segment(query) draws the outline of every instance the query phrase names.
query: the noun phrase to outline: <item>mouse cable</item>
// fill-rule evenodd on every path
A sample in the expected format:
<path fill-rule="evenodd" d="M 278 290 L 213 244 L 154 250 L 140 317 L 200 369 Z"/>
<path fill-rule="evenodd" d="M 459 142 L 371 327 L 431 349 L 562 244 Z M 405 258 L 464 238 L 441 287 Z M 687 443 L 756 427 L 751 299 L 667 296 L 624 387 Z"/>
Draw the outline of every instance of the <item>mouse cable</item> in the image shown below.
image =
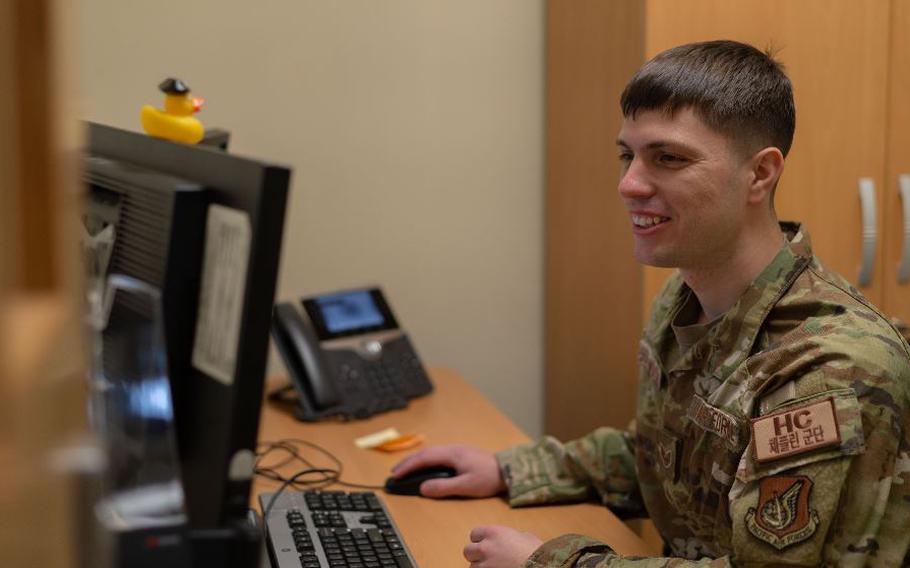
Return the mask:
<path fill-rule="evenodd" d="M 306 469 L 298 472 L 284 481 L 280 487 L 272 495 L 269 501 L 263 511 L 263 519 L 268 519 L 268 516 L 275 502 L 282 492 L 289 486 L 297 482 L 299 478 L 307 475 L 316 473 L 321 474 L 334 474 L 336 471 L 329 469 Z"/>
<path fill-rule="evenodd" d="M 361 484 L 344 481 L 340 479 L 343 467 L 341 461 L 332 453 L 319 445 L 305 440 L 293 438 L 287 438 L 272 442 L 261 442 L 258 446 L 265 446 L 265 450 L 257 454 L 256 465 L 256 473 L 275 481 L 283 481 L 287 479 L 276 470 L 295 461 L 299 461 L 312 470 L 319 469 L 334 469 L 332 468 L 319 468 L 302 456 L 295 444 L 299 444 L 313 449 L 323 454 L 335 465 L 334 474 L 319 480 L 309 480 L 305 481 L 295 480 L 293 484 L 296 488 L 297 484 L 307 487 L 320 489 L 333 484 L 356 488 L 375 490 L 385 489 L 383 485 Z M 271 453 L 279 450 L 286 452 L 289 456 L 277 463 L 266 466 L 261 464 L 262 460 Z"/>
<path fill-rule="evenodd" d="M 258 444 L 254 472 L 258 475 L 274 481 L 279 481 L 283 483 L 269 501 L 264 516 L 269 512 L 279 494 L 284 491 L 287 487 L 292 486 L 296 489 L 322 489 L 335 484 L 354 488 L 376 490 L 384 489 L 383 485 L 372 485 L 347 482 L 340 479 L 343 467 L 341 461 L 333 454 L 324 448 L 314 443 L 304 440 L 292 438 L 288 438 L 272 442 L 262 442 Z M 336 467 L 317 467 L 303 456 L 296 444 L 308 447 L 321 453 L 333 463 Z M 295 462 L 301 462 L 306 468 L 297 472 L 289 478 L 278 472 L 278 468 L 285 467 Z M 266 457 L 278 451 L 288 454 L 277 463 L 266 465 L 261 464 Z M 300 478 L 318 473 L 321 478 L 308 480 Z"/>
<path fill-rule="evenodd" d="M 341 464 L 335 457 L 320 448 L 316 447 L 318 451 L 322 451 L 334 463 L 334 467 L 318 467 L 301 455 L 300 451 L 294 444 L 295 440 L 280 440 L 276 442 L 262 442 L 257 445 L 257 457 L 254 463 L 254 472 L 262 477 L 283 483 L 290 480 L 290 484 L 296 489 L 315 488 L 323 487 L 339 477 L 341 473 Z M 280 472 L 279 468 L 286 467 L 295 462 L 300 462 L 305 467 L 289 478 Z M 288 455 L 276 463 L 266 465 L 262 464 L 268 457 L 279 451 Z M 301 479 L 301 477 L 318 473 L 320 477 L 313 479 Z"/>
<path fill-rule="evenodd" d="M 257 454 L 256 465 L 256 473 L 276 481 L 282 481 L 286 479 L 276 471 L 279 468 L 298 460 L 310 469 L 333 469 L 331 468 L 318 468 L 302 456 L 295 444 L 299 444 L 315 450 L 321 453 L 334 463 L 336 474 L 321 480 L 302 482 L 295 482 L 307 486 L 312 486 L 324 482 L 326 486 L 336 484 L 349 487 L 376 490 L 383 489 L 384 485 L 360 484 L 340 480 L 343 467 L 342 463 L 336 456 L 326 449 L 314 443 L 305 440 L 293 438 L 287 438 L 272 442 L 261 442 L 258 446 L 265 446 L 265 450 Z M 279 463 L 266 466 L 261 465 L 261 461 L 270 453 L 277 450 L 282 450 L 288 453 L 288 457 Z"/>
<path fill-rule="evenodd" d="M 256 461 L 254 463 L 254 470 L 259 470 L 258 473 L 270 472 L 271 474 L 266 476 L 279 481 L 285 479 L 277 473 L 278 469 L 286 466 L 296 461 L 300 462 L 308 468 L 313 469 L 323 469 L 316 466 L 301 455 L 299 449 L 293 444 L 294 440 L 280 440 L 276 442 L 262 442 L 257 445 Z M 280 450 L 285 452 L 289 455 L 284 459 L 276 463 L 266 466 L 262 465 L 262 461 L 271 454 Z M 340 476 L 341 469 L 341 465 L 340 461 L 330 454 L 317 446 L 316 449 L 324 453 L 335 464 L 335 468 L 323 468 L 326 469 L 335 469 Z"/>
<path fill-rule="evenodd" d="M 355 488 L 375 490 L 382 490 L 386 487 L 383 485 L 373 485 L 352 483 L 339 480 L 332 481 L 333 485 L 334 484 Z"/>

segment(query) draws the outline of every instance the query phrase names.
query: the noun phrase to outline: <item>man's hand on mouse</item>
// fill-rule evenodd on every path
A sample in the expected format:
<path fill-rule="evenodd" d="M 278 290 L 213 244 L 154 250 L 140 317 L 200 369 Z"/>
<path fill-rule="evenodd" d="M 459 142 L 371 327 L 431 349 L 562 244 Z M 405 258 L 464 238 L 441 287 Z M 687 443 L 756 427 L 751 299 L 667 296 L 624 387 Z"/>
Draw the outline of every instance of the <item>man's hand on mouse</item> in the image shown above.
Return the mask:
<path fill-rule="evenodd" d="M 400 478 L 412 472 L 426 467 L 443 465 L 454 468 L 458 473 L 454 478 L 426 480 L 420 487 L 421 496 L 439 498 L 454 496 L 474 497 L 478 498 L 494 496 L 506 490 L 506 486 L 502 478 L 498 463 L 492 453 L 475 447 L 464 445 L 446 445 L 429 447 L 412 454 L 394 466 L 391 471 L 393 477 Z"/>
<path fill-rule="evenodd" d="M 470 543 L 463 548 L 463 556 L 469 561 L 472 568 L 519 568 L 542 543 L 535 535 L 508 527 L 496 525 L 475 527 L 470 534 Z"/>

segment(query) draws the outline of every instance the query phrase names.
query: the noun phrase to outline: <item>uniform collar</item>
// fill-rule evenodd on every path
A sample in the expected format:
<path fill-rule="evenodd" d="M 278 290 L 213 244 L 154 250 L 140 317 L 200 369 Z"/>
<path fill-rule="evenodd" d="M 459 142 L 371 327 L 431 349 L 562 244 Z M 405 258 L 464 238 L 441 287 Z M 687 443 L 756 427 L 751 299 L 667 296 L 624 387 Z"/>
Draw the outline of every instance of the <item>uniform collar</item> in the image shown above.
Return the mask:
<path fill-rule="evenodd" d="M 813 254 L 810 239 L 808 231 L 804 229 L 799 222 L 783 221 L 778 224 L 787 239 L 787 245 L 795 256 L 812 259 Z"/>
<path fill-rule="evenodd" d="M 723 382 L 750 354 L 759 332 L 771 309 L 778 301 L 811 261 L 812 255 L 809 235 L 798 223 L 782 222 L 780 227 L 788 240 L 775 257 L 753 281 L 734 306 L 730 308 L 702 339 L 685 354 L 671 372 L 698 369 L 711 369 L 715 378 Z M 676 307 L 667 311 L 671 322 L 690 289 L 684 282 L 675 291 Z M 664 341 L 673 333 L 664 333 L 660 341 Z"/>

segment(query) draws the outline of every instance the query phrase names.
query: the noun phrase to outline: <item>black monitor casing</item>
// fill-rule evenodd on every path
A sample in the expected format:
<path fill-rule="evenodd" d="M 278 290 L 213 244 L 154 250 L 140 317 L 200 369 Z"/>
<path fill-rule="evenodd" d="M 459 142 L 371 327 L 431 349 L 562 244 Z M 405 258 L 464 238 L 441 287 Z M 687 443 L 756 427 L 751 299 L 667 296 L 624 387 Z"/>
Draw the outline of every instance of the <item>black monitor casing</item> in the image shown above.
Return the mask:
<path fill-rule="evenodd" d="M 251 477 L 229 478 L 229 468 L 237 456 L 255 454 L 267 356 L 271 308 L 274 301 L 290 169 L 235 156 L 216 149 L 178 144 L 89 122 L 85 179 L 91 190 L 119 193 L 123 196 L 119 225 L 108 272 L 131 275 L 161 289 L 169 370 L 173 394 L 178 448 L 190 529 L 220 529 L 245 520 L 248 513 Z M 252 228 L 233 384 L 226 385 L 194 367 L 191 362 L 196 323 L 207 205 L 218 204 L 246 212 Z"/>

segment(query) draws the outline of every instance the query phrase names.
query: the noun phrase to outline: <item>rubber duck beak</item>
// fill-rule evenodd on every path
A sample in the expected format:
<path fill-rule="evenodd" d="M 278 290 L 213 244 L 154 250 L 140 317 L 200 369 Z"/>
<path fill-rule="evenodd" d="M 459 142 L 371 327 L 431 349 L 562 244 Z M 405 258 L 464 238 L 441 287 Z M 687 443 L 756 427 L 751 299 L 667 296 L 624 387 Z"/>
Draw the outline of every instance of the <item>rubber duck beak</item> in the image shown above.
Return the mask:
<path fill-rule="evenodd" d="M 201 97 L 192 97 L 193 112 L 199 112 L 201 108 L 205 103 L 205 99 Z"/>

